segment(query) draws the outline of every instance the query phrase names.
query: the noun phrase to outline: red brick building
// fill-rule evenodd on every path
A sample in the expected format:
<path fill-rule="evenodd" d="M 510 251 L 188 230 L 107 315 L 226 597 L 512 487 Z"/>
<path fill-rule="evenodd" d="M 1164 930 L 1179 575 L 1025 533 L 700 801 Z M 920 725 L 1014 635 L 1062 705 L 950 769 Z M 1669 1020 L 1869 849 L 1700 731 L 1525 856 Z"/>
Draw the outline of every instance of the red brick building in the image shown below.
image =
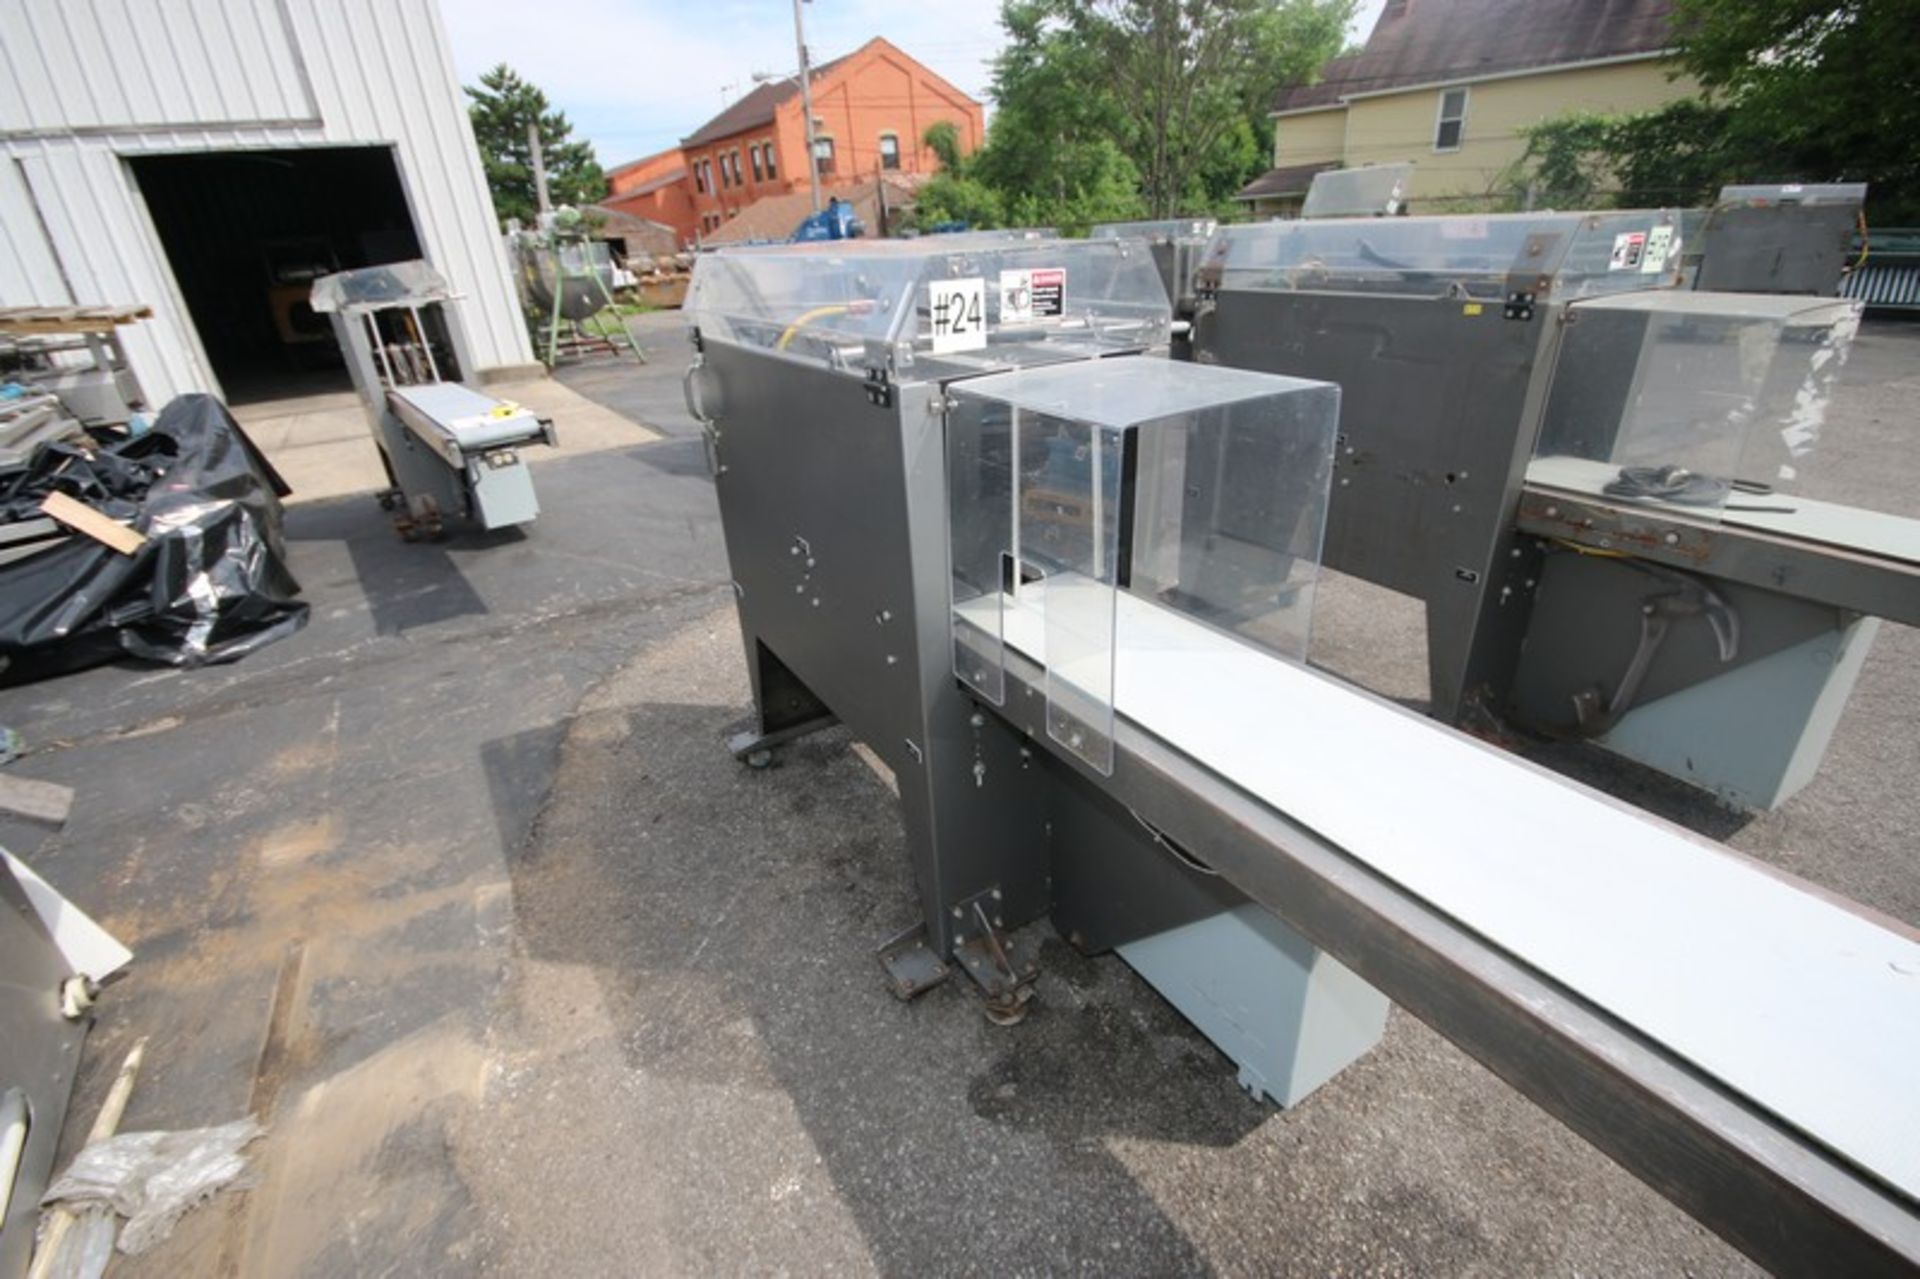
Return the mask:
<path fill-rule="evenodd" d="M 808 190 L 805 130 L 798 77 L 761 84 L 684 139 L 680 148 L 622 166 L 611 173 L 607 206 L 674 226 L 690 241 L 714 231 L 759 199 Z M 984 113 L 981 104 L 884 39 L 874 38 L 850 54 L 813 68 L 811 87 L 818 169 L 824 194 L 836 187 L 871 182 L 880 174 L 928 175 L 938 168 L 938 158 L 921 143 L 928 126 L 942 120 L 955 124 L 963 153 L 976 149 L 984 138 Z"/>
<path fill-rule="evenodd" d="M 681 245 L 694 242 L 700 225 L 700 217 L 692 198 L 692 185 L 685 158 L 677 147 L 619 167 L 608 173 L 609 192 L 601 204 L 618 212 L 673 227 Z"/>

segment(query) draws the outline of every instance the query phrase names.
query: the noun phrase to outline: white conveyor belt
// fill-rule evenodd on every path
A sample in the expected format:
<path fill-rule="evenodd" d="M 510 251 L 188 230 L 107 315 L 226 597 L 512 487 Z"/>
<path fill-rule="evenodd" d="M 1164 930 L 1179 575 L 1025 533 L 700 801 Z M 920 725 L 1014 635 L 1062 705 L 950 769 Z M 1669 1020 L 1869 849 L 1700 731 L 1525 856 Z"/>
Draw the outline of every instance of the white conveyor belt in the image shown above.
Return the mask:
<path fill-rule="evenodd" d="M 515 405 L 511 414 L 494 415 L 505 402 L 457 383 L 436 382 L 387 389 L 389 398 L 402 401 L 449 436 L 463 453 L 479 452 L 495 446 L 526 441 L 541 435 L 541 427 L 536 415 Z M 418 425 L 410 415 L 401 415 L 410 428 Z"/>
<path fill-rule="evenodd" d="M 1903 1192 L 1920 1199 L 1920 937 L 1879 924 L 1699 837 L 1317 673 L 1258 651 L 1164 607 L 1121 593 L 1116 626 L 1115 700 L 1120 715 L 1328 840 L 1433 906 Z M 1045 664 L 1045 592 L 1075 587 L 1058 579 L 1021 587 L 1021 602 L 1005 601 L 1005 642 Z M 963 605 L 962 615 L 994 633 L 993 600 Z"/>
<path fill-rule="evenodd" d="M 1618 476 L 1619 466 L 1566 456 L 1535 458 L 1527 468 L 1526 479 L 1530 485 L 1559 489 L 1619 505 L 1643 505 L 1686 517 L 1720 522 L 1725 525 L 1920 565 L 1920 520 L 1786 494 L 1754 494 L 1735 492 L 1729 496 L 1729 509 L 1613 497 L 1604 493 L 1604 486 Z M 1781 510 L 1734 510 L 1746 506 L 1787 509 Z"/>

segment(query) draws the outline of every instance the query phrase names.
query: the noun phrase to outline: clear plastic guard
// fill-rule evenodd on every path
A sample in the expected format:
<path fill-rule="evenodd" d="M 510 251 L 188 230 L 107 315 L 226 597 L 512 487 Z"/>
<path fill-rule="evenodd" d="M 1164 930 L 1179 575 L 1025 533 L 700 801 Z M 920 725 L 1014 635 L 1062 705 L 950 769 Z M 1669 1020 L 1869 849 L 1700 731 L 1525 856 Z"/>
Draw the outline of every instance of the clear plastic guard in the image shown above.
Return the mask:
<path fill-rule="evenodd" d="M 1150 348 L 1166 340 L 1172 317 L 1152 256 L 1141 244 L 1126 240 L 1058 240 L 1037 232 L 932 235 L 912 240 L 853 240 L 726 250 L 699 255 L 684 312 L 705 338 L 764 348 L 861 377 L 876 363 L 900 375 L 921 360 L 939 371 L 986 371 L 1032 363 L 1034 347 L 1062 345 L 1086 354 Z"/>
<path fill-rule="evenodd" d="M 1014 460 L 1019 454 L 1018 409 L 1001 401 L 967 398 L 958 401 L 949 413 L 946 434 L 949 516 L 949 555 L 954 672 L 959 681 L 996 705 L 1004 705 L 1004 646 L 1006 597 L 1018 581 L 1011 556 L 1016 495 Z"/>
<path fill-rule="evenodd" d="M 1553 384 L 1528 481 L 1618 501 L 1669 508 L 1703 519 L 1718 519 L 1729 506 L 1775 502 L 1817 445 L 1835 377 L 1858 325 L 1859 306 L 1851 302 L 1801 297 L 1697 292 L 1668 292 L 1586 300 L 1574 305 L 1556 360 Z"/>
<path fill-rule="evenodd" d="M 318 313 L 415 305 L 448 300 L 453 296 L 445 279 L 425 261 L 413 260 L 348 270 L 315 279 L 310 295 L 310 307 Z"/>
<path fill-rule="evenodd" d="M 1340 291 L 1428 297 L 1451 296 L 1500 301 L 1515 285 L 1545 301 L 1669 287 L 1679 282 L 1683 247 L 1681 215 L 1675 210 L 1595 213 L 1538 213 L 1278 221 L 1221 227 L 1208 248 L 1204 269 L 1219 289 L 1234 291 Z"/>
<path fill-rule="evenodd" d="M 1401 209 L 1414 166 L 1410 163 L 1395 163 L 1351 169 L 1328 170 L 1314 175 L 1300 213 L 1302 219 L 1393 216 Z"/>
<path fill-rule="evenodd" d="M 1130 430 L 1035 413 L 1029 423 L 1041 448 L 1023 450 L 1020 480 L 1019 549 L 1014 562 L 1021 577 L 1037 579 L 1015 583 L 1015 592 L 1038 589 L 1044 614 L 1048 735 L 1103 774 L 1112 772 L 1115 673 L 1115 619 L 1120 561 L 1121 493 Z"/>
<path fill-rule="evenodd" d="M 954 385 L 947 417 L 955 674 L 996 703 L 1004 697 L 1003 655 L 1009 646 L 1044 664 L 1049 738 L 1103 774 L 1112 770 L 1114 722 L 1130 682 L 1157 681 L 1167 662 L 1216 662 L 1224 636 L 1280 660 L 1305 660 L 1325 521 L 1340 392 L 1329 384 L 1160 359 L 1125 357 L 991 375 Z"/>

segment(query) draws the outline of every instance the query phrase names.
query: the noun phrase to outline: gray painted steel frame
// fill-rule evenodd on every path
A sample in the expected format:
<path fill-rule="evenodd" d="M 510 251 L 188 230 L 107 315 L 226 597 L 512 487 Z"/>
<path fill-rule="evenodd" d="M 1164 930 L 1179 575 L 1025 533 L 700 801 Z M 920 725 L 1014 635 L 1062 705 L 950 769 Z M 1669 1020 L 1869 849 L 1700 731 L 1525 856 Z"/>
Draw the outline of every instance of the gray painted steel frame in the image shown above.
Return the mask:
<path fill-rule="evenodd" d="M 1070 771 L 1173 839 L 1235 889 L 1259 903 L 1756 1262 L 1780 1274 L 1910 1275 L 1920 1263 L 1920 1205 L 1889 1189 L 1504 951 L 1499 950 L 1309 830 L 1261 803 L 1120 716 L 1116 719 L 1114 773 L 1105 779 L 1052 744 L 1045 733 L 1045 671 L 1019 652 L 1007 651 L 1005 716 L 1045 746 L 1050 769 Z"/>
<path fill-rule="evenodd" d="M 1503 703 L 1527 623 L 1530 583 L 1537 580 L 1535 550 L 1513 532 L 1519 494 L 1551 375 L 1560 308 L 1541 306 L 1526 320 L 1504 318 L 1500 306 L 1459 300 L 1328 293 L 1223 292 L 1202 306 L 1193 335 L 1197 361 L 1334 382 L 1342 387 L 1342 433 L 1336 455 L 1323 564 L 1415 597 L 1426 603 L 1433 714 L 1451 722 Z"/>
<path fill-rule="evenodd" d="M 762 729 L 771 734 L 830 712 L 876 752 L 896 776 L 928 939 L 937 955 L 952 953 L 959 902 L 998 887 L 1008 930 L 1046 914 L 1049 905 L 1046 782 L 1025 743 L 995 718 L 977 715 L 952 678 L 944 431 L 938 383 L 899 381 L 878 405 L 859 378 L 786 356 L 706 341 L 702 356 L 724 534 Z"/>

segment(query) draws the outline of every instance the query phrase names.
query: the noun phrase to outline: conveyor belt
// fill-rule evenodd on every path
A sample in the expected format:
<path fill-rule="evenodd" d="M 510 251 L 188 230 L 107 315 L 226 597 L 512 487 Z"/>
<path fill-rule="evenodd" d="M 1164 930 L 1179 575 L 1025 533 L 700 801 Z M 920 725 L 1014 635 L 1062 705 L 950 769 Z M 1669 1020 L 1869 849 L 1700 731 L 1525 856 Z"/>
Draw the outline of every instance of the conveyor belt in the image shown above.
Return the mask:
<path fill-rule="evenodd" d="M 1920 1200 L 1920 1092 L 1912 1084 L 1920 1050 L 1920 941 L 1911 932 L 1864 916 L 1677 827 L 1618 805 L 1465 736 L 1346 689 L 1330 679 L 1259 652 L 1176 613 L 1124 593 L 1119 598 L 1116 703 L 1122 716 L 1332 843 L 1451 917 L 1907 1196 Z M 1056 583 L 1027 586 L 1005 613 L 1006 643 L 1040 661 L 1047 642 L 1038 604 Z M 991 602 L 962 608 L 992 631 Z"/>
<path fill-rule="evenodd" d="M 1726 510 L 1648 501 L 1640 504 L 1690 519 L 1718 519 L 1723 526 L 1756 531 L 1883 559 L 1920 565 L 1920 520 L 1805 498 L 1794 494 L 1756 495 L 1735 492 Z M 1526 473 L 1527 484 L 1561 490 L 1618 504 L 1622 500 L 1606 496 L 1603 488 L 1617 476 L 1620 468 L 1612 464 L 1564 456 L 1534 459 Z M 1784 508 L 1754 510 L 1742 507 Z"/>
<path fill-rule="evenodd" d="M 458 383 L 427 383 L 387 389 L 388 401 L 401 421 L 439 451 L 440 442 L 449 442 L 463 453 L 476 453 L 491 448 L 539 439 L 543 429 L 534 414 L 515 406 L 510 414 L 495 415 L 504 402 Z"/>

